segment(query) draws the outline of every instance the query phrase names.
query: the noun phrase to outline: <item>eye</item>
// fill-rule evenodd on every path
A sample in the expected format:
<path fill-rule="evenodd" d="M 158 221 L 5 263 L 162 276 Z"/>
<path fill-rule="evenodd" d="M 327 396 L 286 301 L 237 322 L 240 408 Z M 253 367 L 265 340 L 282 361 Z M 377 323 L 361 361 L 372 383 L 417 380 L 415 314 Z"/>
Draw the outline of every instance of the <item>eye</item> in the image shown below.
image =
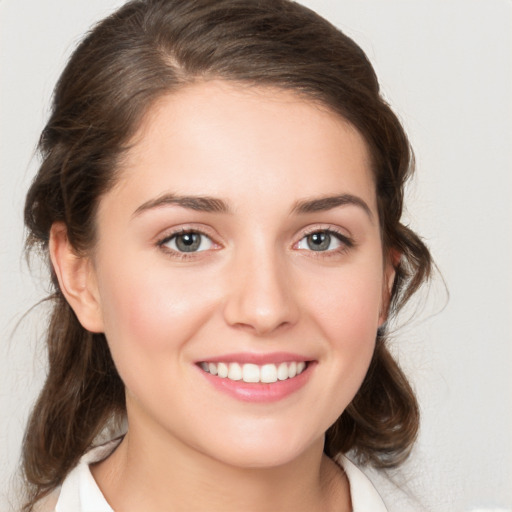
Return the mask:
<path fill-rule="evenodd" d="M 184 253 L 201 252 L 212 248 L 213 244 L 212 240 L 203 233 L 191 231 L 181 232 L 170 236 L 161 241 L 159 244 L 160 245 L 177 252 Z"/>
<path fill-rule="evenodd" d="M 318 252 L 333 251 L 345 247 L 350 247 L 352 244 L 348 238 L 340 234 L 330 230 L 321 230 L 310 233 L 305 236 L 298 242 L 297 247 L 299 249 L 304 249 Z"/>

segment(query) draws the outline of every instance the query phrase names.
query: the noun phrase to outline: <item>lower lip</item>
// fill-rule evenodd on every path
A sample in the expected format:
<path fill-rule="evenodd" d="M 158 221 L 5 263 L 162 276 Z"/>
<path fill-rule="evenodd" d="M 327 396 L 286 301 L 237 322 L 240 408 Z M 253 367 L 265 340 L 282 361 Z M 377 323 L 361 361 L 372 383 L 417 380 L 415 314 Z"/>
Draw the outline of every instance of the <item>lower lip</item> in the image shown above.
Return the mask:
<path fill-rule="evenodd" d="M 222 378 L 211 374 L 198 367 L 198 369 L 208 381 L 211 384 L 217 389 L 239 400 L 249 402 L 273 402 L 280 401 L 298 391 L 307 383 L 314 369 L 315 362 L 309 362 L 302 373 L 292 378 L 272 383 L 247 383 L 242 380 L 238 381 L 234 381 L 227 378 Z"/>

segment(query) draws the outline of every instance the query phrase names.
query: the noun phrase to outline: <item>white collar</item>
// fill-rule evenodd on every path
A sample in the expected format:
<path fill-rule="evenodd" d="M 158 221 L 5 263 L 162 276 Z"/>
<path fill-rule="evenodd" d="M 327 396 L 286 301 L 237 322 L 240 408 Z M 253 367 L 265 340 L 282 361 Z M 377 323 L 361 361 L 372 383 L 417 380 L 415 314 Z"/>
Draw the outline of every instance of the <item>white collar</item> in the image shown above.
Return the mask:
<path fill-rule="evenodd" d="M 387 509 L 383 501 L 378 492 L 366 475 L 349 459 L 345 456 L 341 454 L 334 459 L 344 470 L 349 481 L 352 505 L 352 512 L 387 512 Z"/>
<path fill-rule="evenodd" d="M 68 475 L 62 485 L 55 512 L 114 512 L 101 492 L 91 473 L 89 465 L 102 460 L 109 456 L 118 444 L 119 438 L 88 451 L 82 458 L 79 463 Z M 335 460 L 344 470 L 349 481 L 353 512 L 387 512 L 385 505 L 372 483 L 360 469 L 344 455 L 338 455 Z"/>

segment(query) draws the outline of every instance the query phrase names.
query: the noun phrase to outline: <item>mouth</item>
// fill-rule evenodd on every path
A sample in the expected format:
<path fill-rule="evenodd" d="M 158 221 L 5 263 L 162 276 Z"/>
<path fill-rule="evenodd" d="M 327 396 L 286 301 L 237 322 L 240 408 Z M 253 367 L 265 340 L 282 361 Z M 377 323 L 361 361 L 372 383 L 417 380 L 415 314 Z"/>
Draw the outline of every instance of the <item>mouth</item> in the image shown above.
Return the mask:
<path fill-rule="evenodd" d="M 198 364 L 203 371 L 219 378 L 237 382 L 242 381 L 246 383 L 262 383 L 267 384 L 294 379 L 303 373 L 309 365 L 309 361 L 296 361 L 282 362 L 278 364 L 270 363 L 260 365 L 252 363 L 228 362 L 214 362 L 203 361 Z"/>
<path fill-rule="evenodd" d="M 246 352 L 227 354 L 211 357 L 196 361 L 195 366 L 213 388 L 238 400 L 246 402 L 267 403 L 280 401 L 300 391 L 314 375 L 318 361 L 296 354 L 286 352 L 259 354 Z"/>

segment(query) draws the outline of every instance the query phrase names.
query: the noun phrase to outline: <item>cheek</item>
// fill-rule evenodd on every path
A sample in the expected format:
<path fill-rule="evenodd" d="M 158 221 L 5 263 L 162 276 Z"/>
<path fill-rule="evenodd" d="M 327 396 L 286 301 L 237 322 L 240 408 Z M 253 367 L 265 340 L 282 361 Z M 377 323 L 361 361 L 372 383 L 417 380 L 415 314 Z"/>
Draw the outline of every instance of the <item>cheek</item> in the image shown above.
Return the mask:
<path fill-rule="evenodd" d="M 199 293 L 194 279 L 174 273 L 146 270 L 142 272 L 129 272 L 104 281 L 101 293 L 104 318 L 105 332 L 116 363 L 122 358 L 145 359 L 157 358 L 165 352 L 174 352 L 188 341 L 206 320 L 211 308 L 212 297 L 204 293 Z"/>
<path fill-rule="evenodd" d="M 157 411 L 161 404 L 172 399 L 167 391 L 171 389 L 181 389 L 176 383 L 185 384 L 191 376 L 184 369 L 183 361 L 189 359 L 191 340 L 208 320 L 211 310 L 212 297 L 205 293 L 198 293 L 197 283 L 192 279 L 181 279 L 176 274 L 157 272 L 155 270 L 138 273 L 130 272 L 111 280 L 103 281 L 104 287 L 102 291 L 105 333 L 117 370 L 130 395 L 135 399 Z"/>
<path fill-rule="evenodd" d="M 328 344 L 323 370 L 328 377 L 325 381 L 327 385 L 325 392 L 326 407 L 331 407 L 332 415 L 328 418 L 332 424 L 352 400 L 364 379 L 368 369 L 374 350 L 381 306 L 382 288 L 382 273 L 376 264 L 374 272 L 370 267 L 364 273 L 352 268 L 340 269 L 326 281 L 326 287 L 322 292 L 310 290 L 310 310 L 316 325 L 322 329 L 324 338 Z"/>
<path fill-rule="evenodd" d="M 310 294 L 310 303 L 318 324 L 323 327 L 328 338 L 332 340 L 339 339 L 345 343 L 357 345 L 368 338 L 374 340 L 378 326 L 382 305 L 382 275 L 378 272 L 357 272 L 349 267 L 334 274 L 327 279 L 325 288 L 319 291 L 317 287 L 311 287 Z"/>

